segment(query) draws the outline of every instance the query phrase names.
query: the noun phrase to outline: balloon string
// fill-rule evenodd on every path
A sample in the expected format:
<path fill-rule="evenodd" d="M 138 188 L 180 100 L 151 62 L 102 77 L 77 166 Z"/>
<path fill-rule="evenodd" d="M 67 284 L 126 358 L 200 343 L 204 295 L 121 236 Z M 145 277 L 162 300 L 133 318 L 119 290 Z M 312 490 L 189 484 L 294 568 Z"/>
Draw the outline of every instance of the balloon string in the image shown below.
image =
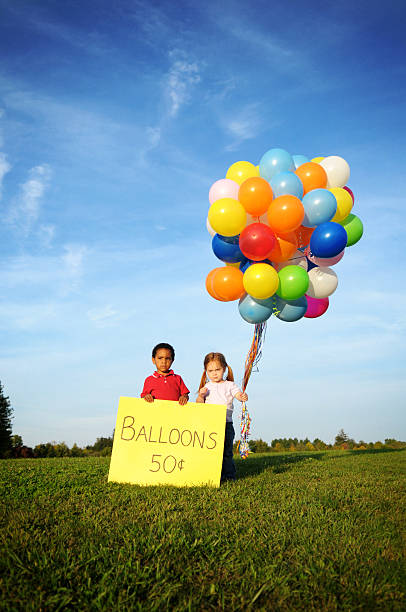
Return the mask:
<path fill-rule="evenodd" d="M 253 368 L 257 366 L 262 355 L 262 345 L 265 338 L 266 326 L 266 322 L 255 324 L 254 336 L 246 359 L 244 375 L 242 387 L 243 393 L 246 390 Z M 248 457 L 249 451 L 248 440 L 250 431 L 251 419 L 245 402 L 243 402 L 241 416 L 241 430 L 240 439 L 238 443 L 238 448 L 241 458 L 244 459 Z"/>

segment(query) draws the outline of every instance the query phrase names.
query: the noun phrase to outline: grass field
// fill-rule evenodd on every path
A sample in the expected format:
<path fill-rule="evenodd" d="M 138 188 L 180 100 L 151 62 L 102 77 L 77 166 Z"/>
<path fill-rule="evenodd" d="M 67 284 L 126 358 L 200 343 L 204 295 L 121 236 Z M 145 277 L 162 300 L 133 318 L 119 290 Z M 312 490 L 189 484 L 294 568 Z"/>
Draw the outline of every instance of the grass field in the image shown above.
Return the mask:
<path fill-rule="evenodd" d="M 234 610 L 405 610 L 406 451 L 342 451 L 336 452 L 293 453 L 251 456 L 245 461 L 236 461 L 239 479 L 218 489 L 202 488 L 142 487 L 107 483 L 109 458 L 81 458 L 0 461 L 1 540 L 0 545 L 0 605 L 2 610 Z"/>

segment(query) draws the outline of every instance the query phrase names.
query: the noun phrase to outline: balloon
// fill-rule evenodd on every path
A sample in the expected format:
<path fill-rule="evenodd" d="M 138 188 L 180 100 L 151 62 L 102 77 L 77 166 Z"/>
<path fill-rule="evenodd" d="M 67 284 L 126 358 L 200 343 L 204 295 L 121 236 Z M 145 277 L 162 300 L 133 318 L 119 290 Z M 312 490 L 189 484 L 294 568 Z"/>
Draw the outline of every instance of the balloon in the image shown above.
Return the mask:
<path fill-rule="evenodd" d="M 335 187 L 328 190 L 335 196 L 337 203 L 337 210 L 334 216 L 331 220 L 335 222 L 339 222 L 345 219 L 350 213 L 352 209 L 353 205 L 353 199 L 350 193 L 343 188 Z"/>
<path fill-rule="evenodd" d="M 219 234 L 223 236 L 234 236 L 241 233 L 246 224 L 246 213 L 244 208 L 239 201 L 231 198 L 224 198 L 214 202 L 209 209 L 208 218 L 211 227 Z"/>
<path fill-rule="evenodd" d="M 337 202 L 333 193 L 326 189 L 319 188 L 317 189 L 313 189 L 304 196 L 302 201 L 305 212 L 305 215 L 302 224 L 307 227 L 314 227 L 320 224 L 331 220 L 334 216 L 337 210 Z"/>
<path fill-rule="evenodd" d="M 301 251 L 297 250 L 287 261 L 279 263 L 275 263 L 275 269 L 278 271 L 289 265 L 297 265 L 303 267 L 307 272 L 308 266 L 308 261 L 305 255 Z"/>
<path fill-rule="evenodd" d="M 336 187 L 344 187 L 346 184 L 350 175 L 350 169 L 349 165 L 346 160 L 339 156 L 330 156 L 325 158 L 320 162 L 320 166 L 322 166 L 326 172 L 327 176 L 327 188 Z"/>
<path fill-rule="evenodd" d="M 300 179 L 294 172 L 288 171 L 284 171 L 274 175 L 270 182 L 273 192 L 275 198 L 282 195 L 293 195 L 300 199 L 303 197 L 303 186 Z"/>
<path fill-rule="evenodd" d="M 209 222 L 209 220 L 207 217 L 206 222 L 206 226 L 209 233 L 212 237 L 216 234 L 216 233 L 211 226 Z"/>
<path fill-rule="evenodd" d="M 292 322 L 296 321 L 300 319 L 305 315 L 307 308 L 307 303 L 305 295 L 301 297 L 296 300 L 292 300 L 288 301 L 282 300 L 279 296 L 275 296 L 275 306 L 278 312 L 275 313 L 275 316 L 279 319 L 286 322 Z"/>
<path fill-rule="evenodd" d="M 212 277 L 212 285 L 213 293 L 219 296 L 224 301 L 232 301 L 240 298 L 244 294 L 243 279 L 243 273 L 238 268 L 226 266 L 216 269 Z"/>
<path fill-rule="evenodd" d="M 320 164 L 313 162 L 309 162 L 302 165 L 296 169 L 295 173 L 300 179 L 303 185 L 304 190 L 304 194 L 305 194 L 314 189 L 319 188 L 325 188 L 327 184 L 327 175 L 324 169 Z"/>
<path fill-rule="evenodd" d="M 323 156 L 319 156 L 319 157 L 312 158 L 311 161 L 312 162 L 316 163 L 320 163 L 324 158 Z"/>
<path fill-rule="evenodd" d="M 310 244 L 310 250 L 315 257 L 328 258 L 338 255 L 345 247 L 347 243 L 347 234 L 342 225 L 331 221 L 329 222 L 320 224 L 314 231 L 311 237 Z"/>
<path fill-rule="evenodd" d="M 246 227 L 241 233 L 239 241 L 239 245 L 242 252 L 247 258 L 256 261 L 260 261 L 268 257 L 269 254 L 273 248 L 276 240 L 273 232 L 268 226 L 261 223 L 252 223 Z"/>
<path fill-rule="evenodd" d="M 260 177 L 251 177 L 242 183 L 239 189 L 238 198 L 245 209 L 250 215 L 260 216 L 266 212 L 273 198 L 273 192 L 271 187 L 267 181 Z"/>
<path fill-rule="evenodd" d="M 284 267 L 278 274 L 279 278 L 279 286 L 277 292 L 278 296 L 287 301 L 299 299 L 301 297 L 306 293 L 309 285 L 309 277 L 307 271 L 302 268 L 302 267 L 294 265 Z"/>
<path fill-rule="evenodd" d="M 257 223 L 259 222 L 268 225 L 267 213 L 264 214 L 259 216 L 255 216 L 248 214 L 247 215 L 247 226 L 253 223 Z"/>
<path fill-rule="evenodd" d="M 274 268 L 270 265 L 265 263 L 254 263 L 246 270 L 243 276 L 243 283 L 245 291 L 255 299 L 265 299 L 270 297 L 275 293 L 278 288 L 279 280 L 278 274 Z"/>
<path fill-rule="evenodd" d="M 225 262 L 226 266 L 228 266 L 235 267 L 240 269 L 240 264 L 243 262 L 239 262 L 239 261 L 237 262 Z M 247 261 L 245 257 L 244 260 L 245 261 Z"/>
<path fill-rule="evenodd" d="M 288 152 L 283 149 L 278 148 L 274 148 L 267 151 L 261 158 L 259 165 L 260 176 L 269 181 L 276 174 L 283 171 L 293 171 L 295 168 L 294 162 L 292 157 Z"/>
<path fill-rule="evenodd" d="M 309 285 L 306 293 L 311 297 L 319 299 L 328 297 L 330 295 L 336 290 L 338 283 L 338 279 L 336 273 L 329 268 L 316 267 L 308 272 L 309 280 Z"/>
<path fill-rule="evenodd" d="M 303 155 L 297 154 L 299 155 L 293 155 L 292 158 L 294 162 L 295 169 L 296 169 L 301 165 L 310 161 L 309 158 Z"/>
<path fill-rule="evenodd" d="M 276 241 L 275 245 L 271 252 L 269 253 L 268 258 L 273 262 L 282 262 L 287 260 L 294 254 L 297 249 L 298 244 L 296 234 L 293 232 L 287 234 L 281 235 L 275 235 Z"/>
<path fill-rule="evenodd" d="M 319 299 L 313 298 L 308 295 L 305 296 L 307 303 L 307 310 L 304 316 L 307 318 L 315 318 L 319 317 L 325 313 L 329 305 L 329 301 L 328 297 Z"/>
<path fill-rule="evenodd" d="M 220 199 L 227 198 L 238 199 L 238 195 L 239 187 L 238 183 L 232 180 L 225 178 L 226 179 L 221 179 L 215 182 L 210 189 L 209 194 L 209 200 L 211 204 Z"/>
<path fill-rule="evenodd" d="M 298 247 L 301 248 L 306 247 L 309 245 L 311 236 L 314 230 L 314 228 L 313 227 L 309 228 L 302 225 L 294 231 L 297 237 L 298 243 Z"/>
<path fill-rule="evenodd" d="M 345 249 L 344 250 L 334 257 L 330 258 L 320 258 L 316 257 L 313 255 L 309 255 L 308 258 L 311 262 L 317 266 L 324 267 L 328 267 L 336 264 L 342 259 L 344 255 Z"/>
<path fill-rule="evenodd" d="M 239 247 L 239 236 L 229 238 L 221 236 L 215 234 L 212 241 L 212 248 L 214 253 L 217 258 L 225 262 L 229 262 L 233 263 L 238 262 L 245 261 L 245 257 L 241 251 Z"/>
<path fill-rule="evenodd" d="M 340 225 L 345 229 L 347 236 L 347 246 L 351 246 L 355 244 L 359 241 L 363 234 L 363 226 L 362 222 L 360 218 L 353 214 L 349 214 L 347 218 L 340 222 Z"/>
<path fill-rule="evenodd" d="M 342 188 L 349 192 L 352 198 L 353 202 L 354 204 L 355 199 L 354 195 L 352 191 L 348 186 L 345 186 Z"/>
<path fill-rule="evenodd" d="M 245 161 L 238 161 L 231 165 L 227 171 L 226 178 L 234 181 L 240 185 L 249 178 L 258 176 L 258 170 L 252 163 Z"/>
<path fill-rule="evenodd" d="M 242 272 L 245 273 L 246 270 L 252 265 L 256 263 L 265 263 L 269 265 L 272 265 L 272 263 L 269 259 L 265 259 L 258 262 L 247 259 L 245 259 L 245 261 L 240 263 L 239 267 Z"/>
<path fill-rule="evenodd" d="M 285 234 L 293 231 L 301 225 L 304 217 L 304 209 L 300 199 L 292 195 L 283 195 L 274 199 L 268 209 L 268 222 L 270 227 L 278 234 Z"/>
<path fill-rule="evenodd" d="M 238 308 L 242 318 L 249 323 L 254 324 L 265 322 L 273 314 L 273 306 L 272 297 L 268 300 L 256 300 L 251 296 L 246 294 L 240 299 Z"/>
<path fill-rule="evenodd" d="M 215 292 L 213 288 L 213 282 L 214 276 L 216 273 L 220 268 L 216 268 L 212 270 L 211 270 L 207 276 L 206 279 L 206 289 L 209 294 L 215 299 L 219 301 L 226 301 L 222 298 L 216 293 Z"/>

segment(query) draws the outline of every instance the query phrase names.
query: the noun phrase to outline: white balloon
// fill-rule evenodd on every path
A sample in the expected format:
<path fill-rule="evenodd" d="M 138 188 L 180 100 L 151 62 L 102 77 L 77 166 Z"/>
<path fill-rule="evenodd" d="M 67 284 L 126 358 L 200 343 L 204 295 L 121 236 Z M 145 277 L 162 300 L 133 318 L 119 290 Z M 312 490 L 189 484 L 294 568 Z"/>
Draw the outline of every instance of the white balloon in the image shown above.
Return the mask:
<path fill-rule="evenodd" d="M 216 233 L 211 226 L 209 222 L 208 217 L 206 221 L 206 226 L 209 233 L 213 238 Z"/>
<path fill-rule="evenodd" d="M 338 279 L 336 274 L 330 267 L 315 267 L 308 272 L 309 278 L 309 286 L 306 293 L 311 297 L 318 299 L 325 298 L 333 294 L 337 287 L 338 283 Z"/>
<path fill-rule="evenodd" d="M 343 187 L 347 184 L 350 174 L 350 169 L 349 165 L 346 160 L 339 156 L 328 156 L 323 159 L 318 163 L 325 169 L 327 176 L 327 188 L 339 187 Z"/>
<path fill-rule="evenodd" d="M 274 267 L 278 272 L 285 267 L 291 265 L 297 265 L 303 268 L 307 271 L 308 265 L 307 259 L 301 251 L 297 250 L 292 257 L 288 260 L 284 262 L 278 263 L 274 263 Z"/>

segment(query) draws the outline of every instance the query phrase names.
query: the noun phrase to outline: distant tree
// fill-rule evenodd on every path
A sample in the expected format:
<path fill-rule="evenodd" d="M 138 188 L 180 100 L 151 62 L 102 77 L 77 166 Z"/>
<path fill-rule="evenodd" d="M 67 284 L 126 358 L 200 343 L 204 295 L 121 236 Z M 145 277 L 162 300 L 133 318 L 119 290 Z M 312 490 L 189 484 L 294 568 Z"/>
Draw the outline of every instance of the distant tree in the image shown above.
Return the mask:
<path fill-rule="evenodd" d="M 12 443 L 11 438 L 12 428 L 11 424 L 12 414 L 13 410 L 10 403 L 9 398 L 4 395 L 3 391 L 3 387 L 0 381 L 0 457 L 4 457 L 7 452 L 12 450 Z"/>
<path fill-rule="evenodd" d="M 97 452 L 101 452 L 106 447 L 111 449 L 113 445 L 113 435 L 110 437 L 101 437 L 97 438 L 95 444 L 86 446 L 86 449 Z"/>
<path fill-rule="evenodd" d="M 21 436 L 19 435 L 13 435 L 12 434 L 11 439 L 12 448 L 15 449 L 19 448 L 23 446 L 23 440 Z"/>
<path fill-rule="evenodd" d="M 348 435 L 345 433 L 343 429 L 340 429 L 340 430 L 336 436 L 335 439 L 335 444 L 336 446 L 340 446 L 347 442 L 349 439 Z"/>

